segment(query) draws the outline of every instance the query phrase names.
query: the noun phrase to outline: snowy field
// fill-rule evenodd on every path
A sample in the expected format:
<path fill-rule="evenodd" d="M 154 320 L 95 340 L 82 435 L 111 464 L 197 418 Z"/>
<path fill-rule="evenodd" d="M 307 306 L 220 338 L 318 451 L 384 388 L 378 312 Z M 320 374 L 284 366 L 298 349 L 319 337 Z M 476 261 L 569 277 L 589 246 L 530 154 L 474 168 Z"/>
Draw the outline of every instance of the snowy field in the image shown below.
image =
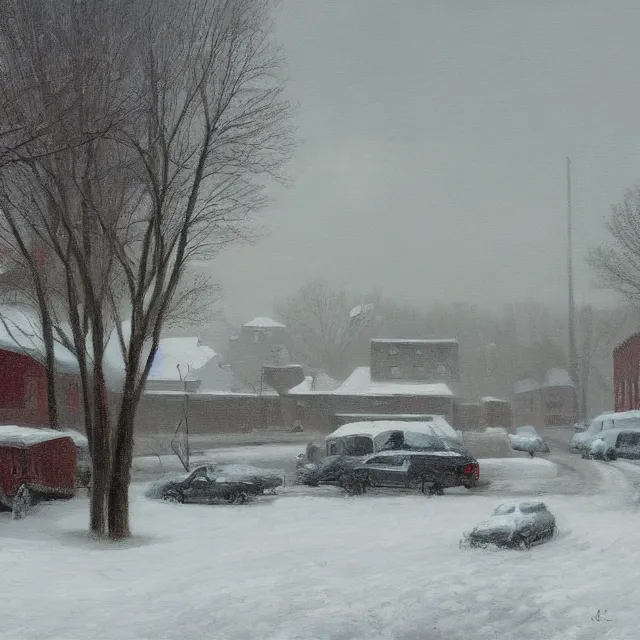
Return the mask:
<path fill-rule="evenodd" d="M 136 485 L 132 492 L 132 518 L 136 539 L 113 547 L 86 538 L 87 499 L 42 506 L 37 514 L 19 522 L 0 516 L 0 569 L 4 587 L 0 594 L 0 638 L 8 640 L 62 639 L 245 640 L 375 639 L 422 640 L 500 639 L 563 640 L 637 639 L 640 613 L 635 566 L 640 558 L 637 532 L 640 519 L 634 490 L 617 467 L 591 462 L 593 473 L 599 476 L 600 493 L 590 496 L 545 496 L 545 501 L 556 515 L 561 532 L 556 540 L 527 552 L 459 549 L 460 536 L 508 496 L 462 491 L 435 498 L 413 495 L 343 497 L 336 491 L 319 491 L 317 496 L 282 495 L 241 506 L 191 506 L 149 502 L 140 496 L 144 485 Z M 518 494 L 527 478 L 552 473 L 552 462 L 519 460 L 520 481 L 514 473 L 511 482 Z"/>

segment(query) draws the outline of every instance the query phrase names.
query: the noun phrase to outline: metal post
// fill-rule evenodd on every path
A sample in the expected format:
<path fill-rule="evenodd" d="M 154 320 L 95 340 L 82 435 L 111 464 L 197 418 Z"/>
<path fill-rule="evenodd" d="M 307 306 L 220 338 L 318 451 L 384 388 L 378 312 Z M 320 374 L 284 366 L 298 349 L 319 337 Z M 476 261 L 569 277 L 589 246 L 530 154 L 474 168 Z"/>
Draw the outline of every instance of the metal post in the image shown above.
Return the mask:
<path fill-rule="evenodd" d="M 571 166 L 571 161 L 569 157 L 566 158 L 567 180 L 567 259 L 568 281 L 568 337 L 569 359 L 569 371 L 571 379 L 577 391 L 579 386 L 575 332 L 575 308 L 573 282 L 572 237 L 573 233 L 572 220 Z"/>

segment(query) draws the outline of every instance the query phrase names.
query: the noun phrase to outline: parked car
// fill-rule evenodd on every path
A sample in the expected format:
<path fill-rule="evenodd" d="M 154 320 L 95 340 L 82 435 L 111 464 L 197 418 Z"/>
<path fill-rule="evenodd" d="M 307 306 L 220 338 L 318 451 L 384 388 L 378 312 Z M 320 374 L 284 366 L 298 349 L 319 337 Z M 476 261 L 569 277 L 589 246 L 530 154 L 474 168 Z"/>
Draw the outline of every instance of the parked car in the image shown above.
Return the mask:
<path fill-rule="evenodd" d="M 23 517 L 31 505 L 41 500 L 58 499 L 67 499 L 75 496 L 76 459 L 77 455 L 76 447 L 71 437 L 63 433 L 47 429 L 37 429 L 15 426 L 0 426 L 0 509 L 12 510 L 14 517 Z"/>
<path fill-rule="evenodd" d="M 604 460 L 606 461 L 615 460 L 619 458 L 632 459 L 640 459 L 640 429 L 612 429 L 602 432 L 601 436 L 592 443 L 589 450 L 582 453 L 583 458 Z"/>
<path fill-rule="evenodd" d="M 432 448 L 420 450 L 388 450 L 364 457 L 339 455 L 329 456 L 317 465 L 306 464 L 298 470 L 299 481 L 303 484 L 315 486 L 321 483 L 330 483 L 337 484 L 356 493 L 366 491 L 366 487 L 419 488 L 425 493 L 440 493 L 446 488 L 460 486 L 471 488 L 478 485 L 480 471 L 478 462 L 469 454 L 450 450 L 441 442 L 432 442 Z"/>
<path fill-rule="evenodd" d="M 251 496 L 259 495 L 282 484 L 282 479 L 275 476 L 273 472 L 243 465 L 203 465 L 194 469 L 191 473 L 168 477 L 161 480 L 150 486 L 145 495 L 149 498 L 179 503 L 196 503 L 213 504 L 223 502 L 238 504 L 246 502 Z"/>
<path fill-rule="evenodd" d="M 608 413 L 602 414 L 593 419 L 585 431 L 576 433 L 573 437 L 571 443 L 571 449 L 577 452 L 588 452 L 593 442 L 602 436 L 604 432 L 613 429 L 640 429 L 640 411 L 635 410 L 633 411 Z"/>
<path fill-rule="evenodd" d="M 452 428 L 443 416 L 433 415 L 422 421 L 381 420 L 371 421 L 361 421 L 344 424 L 325 438 L 326 456 L 339 455 L 362 456 L 371 454 L 395 447 L 397 442 L 401 442 L 404 449 L 420 448 L 424 440 L 428 441 L 435 438 L 442 441 L 451 449 L 462 449 L 464 445 L 461 434 Z"/>
<path fill-rule="evenodd" d="M 537 453 L 549 453 L 549 449 L 548 445 L 538 433 L 533 426 L 524 426 L 516 429 L 516 434 L 509 434 L 511 448 L 517 451 L 528 452 L 532 458 Z"/>
<path fill-rule="evenodd" d="M 513 548 L 529 548 L 534 544 L 539 543 L 552 538 L 556 530 L 556 522 L 554 517 L 543 502 L 537 501 L 528 501 L 524 502 L 511 502 L 502 504 L 493 511 L 490 518 L 478 524 L 462 541 L 473 547 L 484 547 L 490 545 Z"/>

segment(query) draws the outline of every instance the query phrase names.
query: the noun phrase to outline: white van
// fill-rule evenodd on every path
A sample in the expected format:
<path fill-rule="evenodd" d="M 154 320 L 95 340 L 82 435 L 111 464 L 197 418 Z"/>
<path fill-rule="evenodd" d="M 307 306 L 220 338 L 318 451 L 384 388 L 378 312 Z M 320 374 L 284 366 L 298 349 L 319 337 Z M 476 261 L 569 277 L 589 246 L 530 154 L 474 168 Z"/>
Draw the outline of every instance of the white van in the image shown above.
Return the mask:
<path fill-rule="evenodd" d="M 350 423 L 343 425 L 325 438 L 326 456 L 341 454 L 361 456 L 384 450 L 390 436 L 395 432 L 401 432 L 406 443 L 410 446 L 420 447 L 425 446 L 430 438 L 436 438 L 443 441 L 450 447 L 462 447 L 462 436 L 454 430 L 442 416 L 433 416 L 429 422 L 377 421 L 363 421 Z"/>
<path fill-rule="evenodd" d="M 598 416 L 592 420 L 589 426 L 584 432 L 575 434 L 572 439 L 571 444 L 571 449 L 578 452 L 589 451 L 592 444 L 595 440 L 602 437 L 604 432 L 613 429 L 640 429 L 640 410 L 632 410 L 634 411 L 605 413 Z"/>

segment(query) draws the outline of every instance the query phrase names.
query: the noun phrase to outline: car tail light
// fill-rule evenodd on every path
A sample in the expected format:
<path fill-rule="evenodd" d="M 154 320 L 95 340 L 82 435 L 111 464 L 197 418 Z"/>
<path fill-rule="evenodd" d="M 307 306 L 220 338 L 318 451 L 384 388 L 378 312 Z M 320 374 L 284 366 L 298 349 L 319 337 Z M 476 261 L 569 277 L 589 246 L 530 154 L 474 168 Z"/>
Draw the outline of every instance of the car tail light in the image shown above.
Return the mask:
<path fill-rule="evenodd" d="M 474 478 L 479 479 L 480 472 L 478 464 L 469 464 L 465 466 L 463 473 L 469 475 L 473 475 Z"/>

